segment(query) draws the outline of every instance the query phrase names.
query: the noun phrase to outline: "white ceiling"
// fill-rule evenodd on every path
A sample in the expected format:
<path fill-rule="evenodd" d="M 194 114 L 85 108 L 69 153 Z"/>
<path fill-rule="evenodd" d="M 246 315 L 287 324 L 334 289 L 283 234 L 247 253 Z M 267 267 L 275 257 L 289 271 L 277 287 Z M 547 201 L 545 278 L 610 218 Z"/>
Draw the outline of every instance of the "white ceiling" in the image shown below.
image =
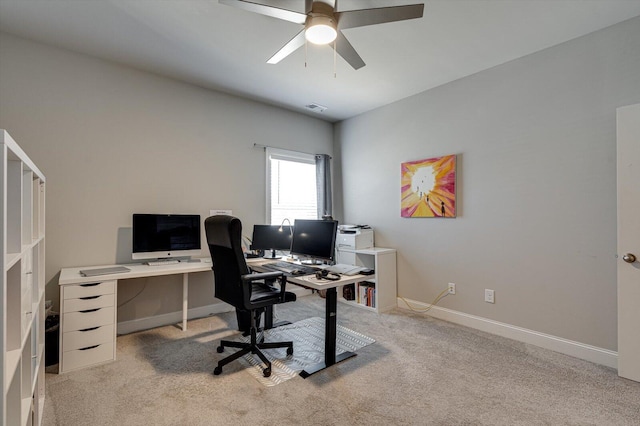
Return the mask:
<path fill-rule="evenodd" d="M 264 62 L 301 29 L 299 25 L 222 5 L 216 0 L 0 0 L 0 30 L 30 39 L 115 61 L 199 85 L 298 111 L 332 122 L 342 120 L 474 73 L 640 15 L 640 0 L 425 0 L 425 16 L 420 19 L 345 30 L 345 35 L 366 63 L 365 67 L 355 71 L 337 55 L 334 77 L 334 56 L 331 47 L 309 45 L 306 53 L 304 47 L 274 66 Z M 417 3 L 421 0 L 339 0 L 339 10 L 347 10 Z M 308 111 L 303 106 L 314 102 L 329 108 L 321 114 Z M 304 0 L 280 0 L 302 12 Z"/>

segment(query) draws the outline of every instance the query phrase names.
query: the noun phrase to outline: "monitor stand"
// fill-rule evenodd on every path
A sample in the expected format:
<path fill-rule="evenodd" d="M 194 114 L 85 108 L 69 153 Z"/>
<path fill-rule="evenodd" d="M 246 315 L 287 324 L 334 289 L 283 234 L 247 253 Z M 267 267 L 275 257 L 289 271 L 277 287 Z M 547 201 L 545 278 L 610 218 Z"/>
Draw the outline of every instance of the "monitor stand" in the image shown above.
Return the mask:
<path fill-rule="evenodd" d="M 165 265 L 176 264 L 180 262 L 181 260 L 176 258 L 157 258 L 159 259 L 151 260 L 143 263 L 150 266 L 161 266 Z M 184 261 L 187 259 L 183 259 L 182 261 Z"/>
<path fill-rule="evenodd" d="M 276 255 L 276 251 L 274 248 L 272 251 L 271 249 L 271 253 L 270 257 L 267 253 L 267 251 L 265 251 L 265 253 L 263 257 L 265 259 L 279 259 L 282 257 Z"/>
<path fill-rule="evenodd" d="M 301 261 L 301 264 L 306 265 L 322 265 L 325 263 L 321 261 L 316 259 L 306 259 Z"/>

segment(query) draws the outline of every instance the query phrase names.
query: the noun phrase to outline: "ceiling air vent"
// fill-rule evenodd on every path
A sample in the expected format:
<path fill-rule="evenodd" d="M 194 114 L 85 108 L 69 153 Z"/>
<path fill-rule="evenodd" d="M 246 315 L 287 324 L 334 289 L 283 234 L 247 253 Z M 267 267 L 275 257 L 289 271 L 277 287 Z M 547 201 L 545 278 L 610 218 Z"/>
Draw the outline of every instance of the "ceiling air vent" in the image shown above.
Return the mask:
<path fill-rule="evenodd" d="M 320 105 L 316 103 L 310 103 L 312 104 L 305 105 L 305 108 L 309 110 L 313 111 L 317 113 L 323 113 L 327 108 L 327 107 Z"/>

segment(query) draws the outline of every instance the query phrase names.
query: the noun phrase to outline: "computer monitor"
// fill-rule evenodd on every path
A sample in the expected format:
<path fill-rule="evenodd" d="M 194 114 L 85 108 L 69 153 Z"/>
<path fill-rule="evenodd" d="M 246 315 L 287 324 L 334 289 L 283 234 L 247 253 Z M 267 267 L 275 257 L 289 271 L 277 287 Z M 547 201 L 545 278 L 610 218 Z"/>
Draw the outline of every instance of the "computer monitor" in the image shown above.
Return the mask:
<path fill-rule="evenodd" d="M 331 220 L 316 220 L 296 219 L 294 223 L 293 235 L 290 254 L 303 256 L 314 260 L 333 261 L 335 256 L 335 245 L 338 222 Z"/>
<path fill-rule="evenodd" d="M 156 214 L 133 214 L 132 239 L 132 259 L 151 259 L 185 257 L 201 254 L 201 234 L 200 215 Z"/>
<path fill-rule="evenodd" d="M 276 250 L 284 250 L 289 251 L 291 247 L 292 233 L 292 226 L 264 225 L 254 225 L 251 247 L 252 250 L 264 250 L 265 254 L 264 257 L 275 259 L 279 257 L 276 254 Z M 269 253 L 265 252 L 267 251 L 272 251 Z"/>

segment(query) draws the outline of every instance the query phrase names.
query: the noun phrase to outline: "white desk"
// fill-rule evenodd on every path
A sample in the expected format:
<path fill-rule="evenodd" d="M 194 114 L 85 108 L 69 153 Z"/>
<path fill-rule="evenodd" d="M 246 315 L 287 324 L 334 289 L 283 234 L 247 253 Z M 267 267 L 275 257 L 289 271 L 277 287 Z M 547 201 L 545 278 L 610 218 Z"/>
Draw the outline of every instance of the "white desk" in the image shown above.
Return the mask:
<path fill-rule="evenodd" d="M 183 274 L 182 329 L 186 331 L 188 310 L 188 278 L 191 273 L 211 271 L 212 266 L 210 262 L 183 262 L 176 264 L 153 266 L 138 264 L 124 264 L 130 271 L 122 273 L 85 277 L 80 274 L 80 270 L 110 267 L 115 265 L 63 268 L 59 276 L 60 296 L 60 353 L 59 372 L 65 372 L 108 361 L 115 360 L 116 348 L 117 302 L 117 281 L 126 279 Z"/>
<path fill-rule="evenodd" d="M 122 273 L 85 277 L 80 274 L 80 270 L 110 267 L 115 265 L 63 268 L 59 277 L 60 295 L 60 356 L 59 371 L 62 373 L 114 360 L 116 353 L 117 295 L 117 282 L 124 279 L 183 274 L 183 312 L 182 329 L 186 331 L 188 308 L 188 277 L 191 273 L 211 271 L 212 266 L 210 262 L 183 263 L 155 266 L 136 264 L 124 264 L 130 271 Z M 312 276 L 289 276 L 287 282 L 318 290 L 326 290 L 325 361 L 300 373 L 303 378 L 327 367 L 356 355 L 349 351 L 336 356 L 337 302 L 337 287 L 374 278 L 361 275 L 343 276 L 337 281 L 319 280 Z M 250 268 L 260 271 L 260 264 L 274 262 L 270 259 L 248 259 L 247 263 Z"/>

